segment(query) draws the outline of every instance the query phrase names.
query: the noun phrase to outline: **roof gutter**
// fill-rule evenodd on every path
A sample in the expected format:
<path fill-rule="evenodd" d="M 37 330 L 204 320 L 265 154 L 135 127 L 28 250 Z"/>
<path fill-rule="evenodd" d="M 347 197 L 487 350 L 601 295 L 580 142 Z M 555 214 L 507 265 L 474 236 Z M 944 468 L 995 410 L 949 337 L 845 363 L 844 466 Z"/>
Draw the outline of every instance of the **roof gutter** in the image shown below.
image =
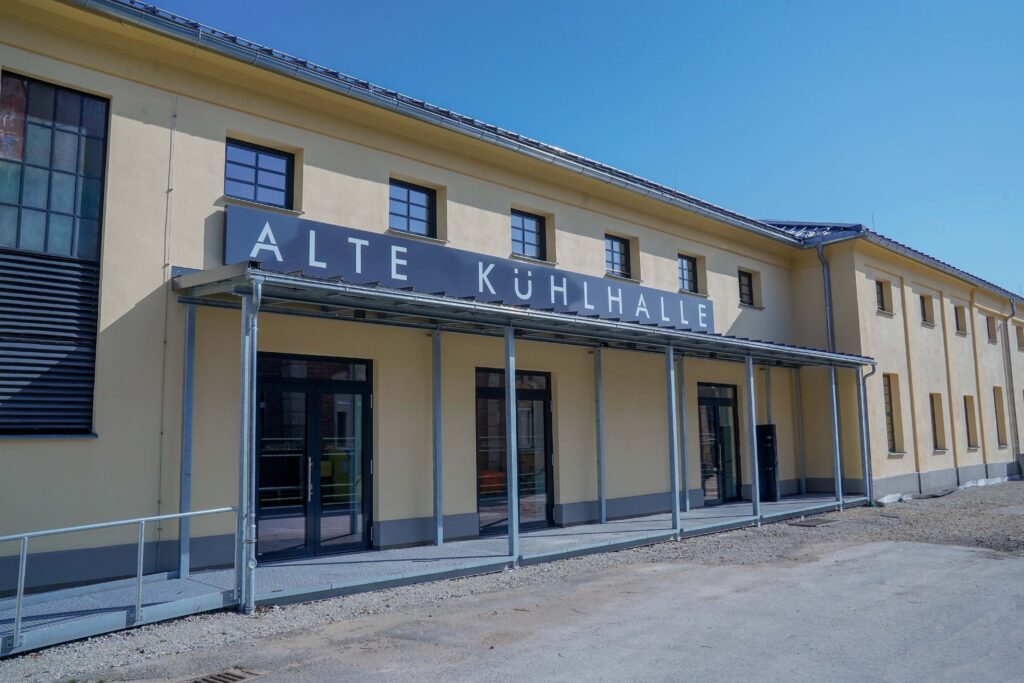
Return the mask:
<path fill-rule="evenodd" d="M 328 70 L 318 71 L 307 64 L 291 63 L 268 49 L 262 50 L 230 40 L 223 35 L 206 31 L 199 23 L 193 27 L 172 21 L 117 0 L 60 0 L 66 4 L 117 21 L 137 26 L 174 39 L 202 47 L 210 51 L 280 75 L 335 92 L 464 135 L 474 138 L 593 179 L 736 227 L 788 246 L 801 247 L 801 241 L 770 226 L 686 196 L 617 169 L 570 154 L 561 155 L 553 148 L 549 151 L 540 143 L 524 138 L 517 140 L 501 134 L 501 129 L 474 125 L 454 117 L 453 113 L 438 108 L 437 113 L 407 97 L 408 103 L 398 93 L 384 92 L 348 82 Z"/>

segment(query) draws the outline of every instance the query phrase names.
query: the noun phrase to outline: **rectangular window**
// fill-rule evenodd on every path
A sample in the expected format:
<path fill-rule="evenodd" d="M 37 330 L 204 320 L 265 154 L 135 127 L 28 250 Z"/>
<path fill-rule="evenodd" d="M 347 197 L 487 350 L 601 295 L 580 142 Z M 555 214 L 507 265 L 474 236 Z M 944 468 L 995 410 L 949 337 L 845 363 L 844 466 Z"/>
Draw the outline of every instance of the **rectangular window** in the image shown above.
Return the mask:
<path fill-rule="evenodd" d="M 934 298 L 930 295 L 921 295 L 920 297 L 921 319 L 923 324 L 930 325 L 935 325 Z"/>
<path fill-rule="evenodd" d="M 902 435 L 899 391 L 897 375 L 892 374 L 883 374 L 882 378 L 888 449 L 891 453 L 902 452 Z"/>
<path fill-rule="evenodd" d="M 963 399 L 964 403 L 964 408 L 967 438 L 967 446 L 970 448 L 977 448 L 979 444 L 978 437 L 977 415 L 974 396 L 965 395 Z"/>
<path fill-rule="evenodd" d="M 755 306 L 754 285 L 754 281 L 753 274 L 747 271 L 738 270 L 739 296 L 739 300 L 742 305 Z"/>
<path fill-rule="evenodd" d="M 629 240 L 619 237 L 611 235 L 605 235 L 605 251 L 606 273 L 612 275 L 631 279 L 630 248 Z"/>
<path fill-rule="evenodd" d="M 419 186 L 396 180 L 391 178 L 389 192 L 389 229 L 432 238 L 437 238 L 436 211 L 436 193 L 434 189 Z"/>
<path fill-rule="evenodd" d="M 514 254 L 540 260 L 547 260 L 546 235 L 546 222 L 544 217 L 512 209 L 511 219 L 512 250 Z"/>
<path fill-rule="evenodd" d="M 880 280 L 875 280 L 876 298 L 877 311 L 890 312 L 887 306 L 886 288 L 888 287 L 888 283 Z"/>
<path fill-rule="evenodd" d="M 293 205 L 294 167 L 294 155 L 269 148 L 229 138 L 226 142 L 225 180 L 224 191 L 226 196 L 291 210 Z"/>
<path fill-rule="evenodd" d="M 954 313 L 956 332 L 960 334 L 967 334 L 966 310 L 964 306 L 960 305 L 956 305 L 954 308 Z"/>
<path fill-rule="evenodd" d="M 6 292 L 7 306 L 0 305 L 0 355 L 3 364 L 0 385 L 0 434 L 27 435 L 89 434 L 92 430 L 100 250 L 109 103 L 106 99 L 5 72 L 0 77 L 0 279 L 18 286 Z"/>
<path fill-rule="evenodd" d="M 997 443 L 1001 447 L 1005 447 L 1007 444 L 1006 425 L 1005 406 L 1002 387 L 993 387 L 993 394 L 995 410 Z"/>
<path fill-rule="evenodd" d="M 986 318 L 986 322 L 988 341 L 992 343 L 997 343 L 998 339 L 997 332 L 997 322 L 996 317 L 992 315 L 988 315 Z"/>
<path fill-rule="evenodd" d="M 678 257 L 679 288 L 681 291 L 695 293 L 699 292 L 699 286 L 697 270 L 697 259 L 693 257 L 680 254 Z"/>
<path fill-rule="evenodd" d="M 941 394 L 935 393 L 929 395 L 929 399 L 933 442 L 933 449 L 937 451 L 946 450 L 946 438 L 945 433 Z"/>
<path fill-rule="evenodd" d="M 1024 351 L 1024 325 L 1015 325 L 1016 336 L 1017 340 L 1017 345 L 1019 351 Z"/>

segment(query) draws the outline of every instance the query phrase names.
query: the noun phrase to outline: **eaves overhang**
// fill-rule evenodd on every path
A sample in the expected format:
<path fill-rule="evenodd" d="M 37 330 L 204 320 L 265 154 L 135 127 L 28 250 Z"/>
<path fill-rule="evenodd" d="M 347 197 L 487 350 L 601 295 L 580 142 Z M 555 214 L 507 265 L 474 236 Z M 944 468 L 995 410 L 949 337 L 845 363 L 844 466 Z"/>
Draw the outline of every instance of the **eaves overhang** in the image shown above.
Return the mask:
<path fill-rule="evenodd" d="M 696 198 L 642 177 L 554 146 L 365 81 L 176 15 L 149 4 L 132 0 L 59 0 L 65 4 L 117 21 L 131 24 L 282 76 L 300 81 L 468 136 L 672 206 L 716 220 L 789 246 L 800 247 L 800 241 L 770 225 Z"/>
<path fill-rule="evenodd" d="M 259 282 L 260 312 L 456 332 L 500 337 L 504 328 L 512 326 L 520 339 L 585 346 L 618 348 L 623 350 L 661 352 L 669 345 L 682 355 L 741 362 L 749 356 L 758 364 L 784 367 L 827 366 L 854 368 L 875 365 L 873 358 L 703 332 L 678 331 L 654 326 L 420 293 L 377 286 L 356 285 L 335 279 L 328 280 L 263 270 L 258 261 L 199 271 L 175 268 L 172 286 L 182 303 L 237 308 L 237 296 L 253 293 L 254 283 Z"/>

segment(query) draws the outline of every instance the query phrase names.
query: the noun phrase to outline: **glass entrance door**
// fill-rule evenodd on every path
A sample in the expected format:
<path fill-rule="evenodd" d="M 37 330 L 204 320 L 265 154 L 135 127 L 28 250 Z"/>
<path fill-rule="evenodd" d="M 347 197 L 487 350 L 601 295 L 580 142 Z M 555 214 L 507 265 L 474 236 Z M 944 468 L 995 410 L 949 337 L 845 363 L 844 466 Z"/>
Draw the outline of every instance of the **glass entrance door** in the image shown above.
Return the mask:
<path fill-rule="evenodd" d="M 551 440 L 549 375 L 542 373 L 517 373 L 517 415 L 518 485 L 521 528 L 542 527 L 552 524 L 553 506 L 551 475 Z M 477 370 L 477 450 L 478 512 L 481 533 L 506 533 L 508 520 L 505 399 L 504 394 L 504 372 L 499 370 Z"/>
<path fill-rule="evenodd" d="M 698 385 L 698 409 L 700 448 L 701 482 L 706 506 L 741 499 L 741 471 L 740 466 L 736 393 L 736 387 L 732 385 L 702 384 Z"/>
<path fill-rule="evenodd" d="M 318 359 L 260 354 L 257 472 L 257 555 L 262 559 L 280 559 L 363 549 L 369 545 L 370 433 L 368 363 L 335 359 Z"/>

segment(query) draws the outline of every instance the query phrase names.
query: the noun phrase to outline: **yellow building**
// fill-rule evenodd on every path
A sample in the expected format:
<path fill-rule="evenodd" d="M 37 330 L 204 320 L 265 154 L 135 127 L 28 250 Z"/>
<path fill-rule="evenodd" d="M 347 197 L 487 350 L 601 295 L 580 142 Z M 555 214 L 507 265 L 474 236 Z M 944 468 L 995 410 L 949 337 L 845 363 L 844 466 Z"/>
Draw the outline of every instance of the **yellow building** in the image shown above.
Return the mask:
<path fill-rule="evenodd" d="M 136 3 L 107 0 L 55 2 L 11 0 L 0 12 L 0 535 L 235 506 L 244 514 L 195 518 L 180 549 L 177 521 L 145 527 L 148 571 L 280 559 L 507 534 L 513 556 L 519 528 L 571 525 L 670 512 L 679 531 L 678 511 L 742 501 L 759 502 L 812 493 L 872 497 L 952 486 L 990 477 L 1018 477 L 1024 381 L 1024 317 L 1018 296 L 857 225 L 769 222 L 748 218 L 608 166 Z M 116 532 L 53 536 L 32 541 L 30 587 L 133 574 L 134 527 Z M 18 545 L 0 542 L 0 592 L 12 590 L 18 575 Z"/>

